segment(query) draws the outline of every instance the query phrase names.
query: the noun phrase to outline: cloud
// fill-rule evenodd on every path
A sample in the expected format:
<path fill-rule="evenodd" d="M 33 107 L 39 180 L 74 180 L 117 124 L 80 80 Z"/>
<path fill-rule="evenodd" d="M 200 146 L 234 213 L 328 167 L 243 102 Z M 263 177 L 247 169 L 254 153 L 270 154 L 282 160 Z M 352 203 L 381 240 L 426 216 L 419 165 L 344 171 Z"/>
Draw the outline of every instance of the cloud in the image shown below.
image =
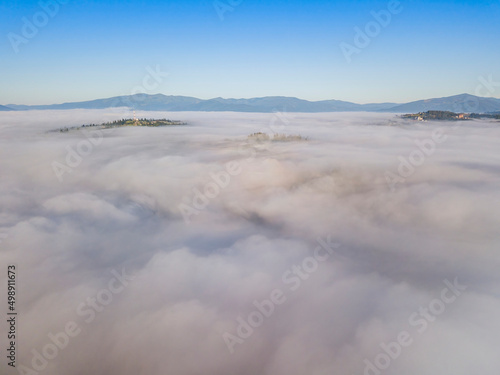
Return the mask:
<path fill-rule="evenodd" d="M 124 128 L 102 132 L 102 141 L 59 181 L 52 168 L 53 162 L 65 163 L 69 149 L 88 139 L 80 131 L 48 132 L 57 128 L 120 118 L 122 114 L 101 110 L 2 112 L 0 150 L 0 218 L 2 279 L 5 286 L 7 264 L 18 266 L 18 311 L 17 364 L 36 372 L 54 375 L 113 374 L 261 374 L 268 375 L 408 373 L 468 375 L 473 371 L 486 375 L 497 375 L 500 301 L 498 293 L 499 193 L 496 153 L 500 139 L 497 123 L 478 121 L 459 123 L 412 123 L 387 114 L 288 114 L 284 132 L 310 138 L 305 142 L 248 143 L 246 136 L 277 123 L 272 114 L 208 113 L 137 113 L 142 117 L 156 116 L 188 121 L 189 126 L 165 128 Z M 417 147 L 415 141 L 428 139 L 438 126 L 448 138 L 392 192 L 384 176 L 387 171 L 398 173 L 399 156 L 406 157 Z M 81 331 L 67 342 L 52 359 L 46 358 L 55 334 L 65 331 L 68 322 L 74 322 Z M 392 359 L 382 347 L 397 341 L 400 333 L 407 332 L 411 343 Z M 445 280 L 467 286 L 451 303 L 442 301 Z M 268 317 L 258 309 L 277 296 L 280 291 L 282 303 L 274 303 Z M 196 210 L 188 224 L 179 207 L 183 204 Z M 241 324 L 253 321 L 248 337 L 241 338 Z M 224 337 L 226 333 L 238 339 L 231 352 Z M 329 238 L 340 246 L 320 245 Z M 194 207 L 197 191 L 205 196 Z M 238 167 L 232 175 L 228 163 Z M 37 352 L 44 358 L 33 363 Z M 0 296 L 6 302 L 5 289 Z"/>

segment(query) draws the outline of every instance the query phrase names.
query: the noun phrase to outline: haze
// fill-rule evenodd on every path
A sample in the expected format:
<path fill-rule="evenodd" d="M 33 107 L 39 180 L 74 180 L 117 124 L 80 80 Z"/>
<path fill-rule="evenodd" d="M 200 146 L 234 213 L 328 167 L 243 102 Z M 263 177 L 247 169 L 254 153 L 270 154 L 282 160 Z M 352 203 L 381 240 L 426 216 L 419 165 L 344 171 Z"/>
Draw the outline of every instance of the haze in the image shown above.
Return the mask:
<path fill-rule="evenodd" d="M 328 114 L 156 113 L 138 112 L 138 116 L 188 121 L 188 126 L 153 128 L 126 127 L 94 133 L 94 144 L 81 131 L 48 132 L 59 128 L 122 118 L 131 112 L 120 110 L 91 110 L 6 112 L 0 114 L 0 202 L 1 264 L 18 264 L 19 332 L 18 364 L 24 372 L 57 375 L 174 375 L 207 374 L 271 375 L 340 374 L 499 375 L 500 330 L 499 259 L 499 161 L 500 130 L 497 123 L 487 120 L 452 123 L 405 121 L 392 114 Z M 37 372 L 31 360 L 52 342 L 48 335 L 64 331 L 69 321 L 82 330 Z M 245 339 L 238 336 L 238 326 L 258 309 L 253 302 L 279 301 Z M 398 172 L 402 160 L 417 155 L 417 143 L 429 148 L 422 161 L 406 178 Z M 248 141 L 247 136 L 256 132 L 298 135 L 308 139 L 277 142 Z M 409 345 L 394 347 L 387 368 L 367 370 L 367 363 L 385 365 L 384 346 L 399 340 Z M 216 174 L 222 181 L 210 198 L 194 200 L 198 191 L 204 193 Z M 79 149 L 89 151 L 75 167 L 67 167 L 68 152 Z M 97 303 L 98 309 L 91 308 L 87 300 L 97 296 L 108 304 Z M 58 175 L 53 168 L 63 165 L 71 170 Z M 387 176 L 397 177 L 397 184 L 388 183 Z M 1 301 L 6 301 L 6 290 L 2 288 Z M 124 272 L 130 279 L 115 279 Z M 3 334 L 2 349 L 9 347 Z M 8 328 L 2 318 L 1 332 Z M 2 286 L 7 277 L 2 269 Z"/>

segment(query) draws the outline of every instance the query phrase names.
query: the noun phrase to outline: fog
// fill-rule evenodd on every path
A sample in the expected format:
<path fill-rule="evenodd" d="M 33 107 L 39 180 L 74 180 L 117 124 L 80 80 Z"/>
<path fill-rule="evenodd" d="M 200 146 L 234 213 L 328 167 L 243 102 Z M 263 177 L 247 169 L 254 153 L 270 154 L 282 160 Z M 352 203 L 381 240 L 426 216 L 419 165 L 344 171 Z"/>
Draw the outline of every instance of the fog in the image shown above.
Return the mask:
<path fill-rule="evenodd" d="M 137 112 L 137 116 L 185 120 L 189 125 L 156 128 L 130 127 L 100 130 L 51 132 L 59 128 L 109 121 L 131 115 L 126 109 L 106 110 L 0 112 L 0 258 L 0 302 L 6 311 L 7 265 L 17 265 L 17 368 L 6 367 L 5 353 L 10 344 L 5 333 L 0 337 L 3 369 L 9 374 L 87 375 L 230 375 L 333 375 L 341 374 L 498 375 L 500 371 L 500 288 L 500 188 L 500 123 L 484 120 L 457 122 L 413 122 L 391 114 L 357 113 L 302 114 L 285 112 L 272 114 L 177 112 Z M 265 141 L 246 137 L 255 132 L 301 135 L 305 140 Z M 1 319 L 0 332 L 8 331 L 7 319 Z"/>

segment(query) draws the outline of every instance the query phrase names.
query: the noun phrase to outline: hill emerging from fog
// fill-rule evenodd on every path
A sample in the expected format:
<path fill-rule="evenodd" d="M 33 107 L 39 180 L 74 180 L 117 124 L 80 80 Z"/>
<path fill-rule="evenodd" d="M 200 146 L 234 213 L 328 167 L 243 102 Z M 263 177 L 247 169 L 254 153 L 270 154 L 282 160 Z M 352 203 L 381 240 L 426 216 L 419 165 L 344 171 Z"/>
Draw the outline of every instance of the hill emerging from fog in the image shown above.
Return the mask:
<path fill-rule="evenodd" d="M 385 103 L 360 104 L 338 100 L 309 101 L 291 97 L 278 96 L 244 99 L 231 99 L 217 98 L 206 100 L 183 96 L 169 96 L 161 94 L 150 95 L 146 94 L 136 94 L 128 96 L 123 96 L 87 101 L 47 105 L 23 105 L 7 104 L 9 108 L 0 106 L 0 110 L 4 108 L 17 110 L 78 109 L 98 109 L 124 107 L 149 111 L 201 111 L 214 112 L 218 111 L 229 112 L 258 112 L 267 113 L 279 111 L 312 113 L 327 112 L 392 112 L 396 113 L 415 112 L 422 112 L 432 110 L 460 112 L 467 112 L 484 113 L 500 111 L 500 99 L 480 97 L 464 94 L 447 97 L 422 100 L 403 104 Z"/>

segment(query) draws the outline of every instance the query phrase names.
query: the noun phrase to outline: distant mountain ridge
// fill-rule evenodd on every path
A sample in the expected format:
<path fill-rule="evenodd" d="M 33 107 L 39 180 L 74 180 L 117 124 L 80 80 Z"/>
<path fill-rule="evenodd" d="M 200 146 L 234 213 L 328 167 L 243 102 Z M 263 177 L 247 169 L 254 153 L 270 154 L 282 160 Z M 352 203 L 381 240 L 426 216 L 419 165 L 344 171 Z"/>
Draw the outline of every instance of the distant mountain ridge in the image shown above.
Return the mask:
<path fill-rule="evenodd" d="M 0 105 L 0 110 L 35 110 L 60 109 L 98 109 L 122 107 L 129 107 L 137 110 L 160 111 L 210 111 L 255 112 L 262 112 L 266 113 L 278 111 L 313 113 L 320 112 L 391 112 L 395 113 L 422 112 L 432 110 L 459 112 L 469 112 L 483 113 L 500 111 L 500 99 L 479 97 L 467 94 L 416 101 L 404 104 L 386 103 L 360 104 L 338 100 L 309 101 L 291 97 L 278 96 L 244 99 L 233 99 L 215 98 L 206 100 L 184 96 L 169 96 L 161 94 L 150 95 L 146 94 L 136 94 L 128 96 L 120 96 L 96 100 L 48 105 L 21 105 L 9 104 L 5 107 Z"/>
<path fill-rule="evenodd" d="M 412 102 L 395 106 L 386 110 L 388 112 L 410 113 L 421 112 L 425 112 L 430 110 L 449 111 L 459 113 L 463 112 L 468 113 L 474 112 L 477 113 L 484 113 L 500 111 L 500 99 L 480 97 L 468 94 L 459 95 L 441 98 L 422 100 Z"/>
<path fill-rule="evenodd" d="M 15 109 L 9 108 L 10 107 L 0 105 L 0 111 L 11 111 Z"/>
<path fill-rule="evenodd" d="M 180 96 L 168 96 L 161 94 L 150 95 L 144 94 L 136 94 L 129 96 L 121 96 L 104 99 L 48 105 L 34 105 L 30 106 L 10 104 L 9 107 L 19 110 L 72 109 L 100 109 L 118 107 L 127 107 L 140 110 L 161 111 L 223 111 L 246 112 L 272 112 L 285 109 L 290 112 L 326 112 L 349 111 L 374 111 L 389 108 L 396 105 L 395 103 L 367 104 L 359 104 L 336 100 L 329 100 L 313 102 L 292 97 L 268 97 L 245 99 L 232 99 L 216 98 L 205 100 L 192 97 Z"/>

